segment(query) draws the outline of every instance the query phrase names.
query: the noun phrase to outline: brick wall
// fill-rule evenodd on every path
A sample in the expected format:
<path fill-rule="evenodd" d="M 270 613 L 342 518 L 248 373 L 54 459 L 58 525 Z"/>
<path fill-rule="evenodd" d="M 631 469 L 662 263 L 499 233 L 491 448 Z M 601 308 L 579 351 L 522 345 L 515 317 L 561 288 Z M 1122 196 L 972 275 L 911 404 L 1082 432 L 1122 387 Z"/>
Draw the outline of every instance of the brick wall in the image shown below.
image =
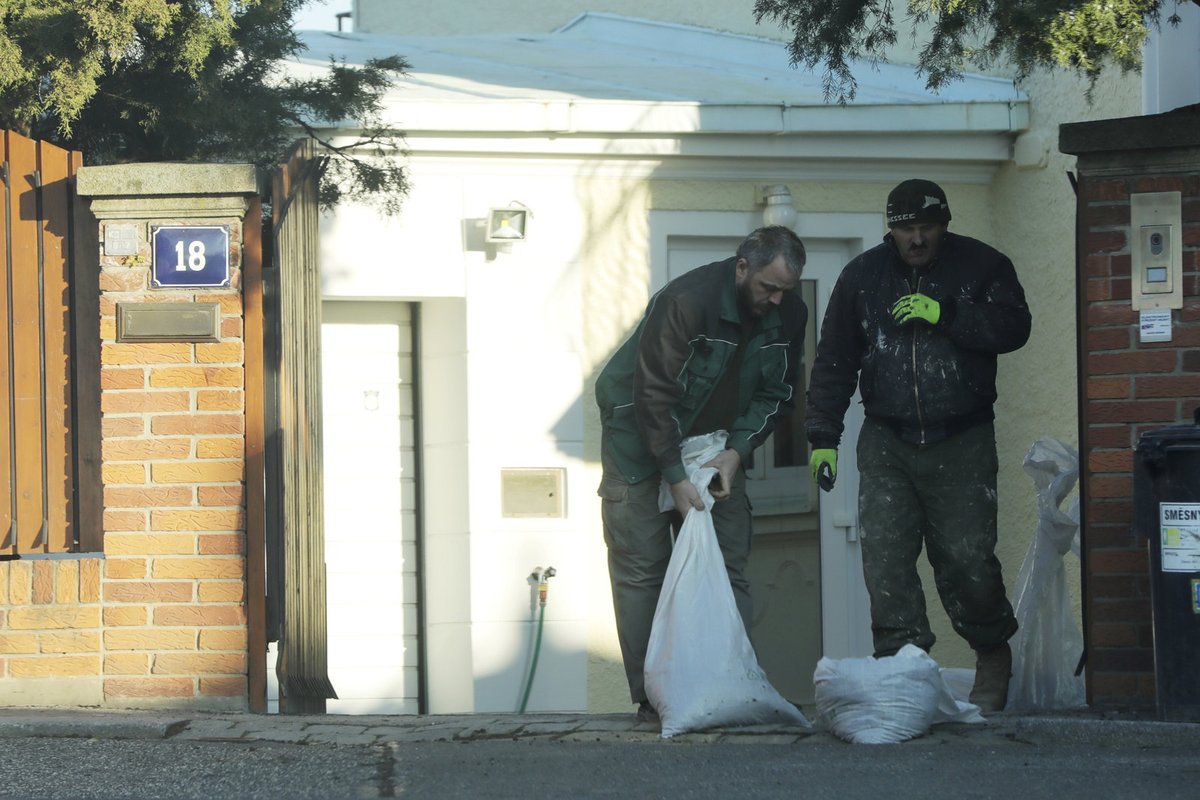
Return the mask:
<path fill-rule="evenodd" d="M 101 618 L 100 589 L 101 559 L 91 557 L 79 559 L 45 559 L 0 562 L 0 677 L 24 688 L 23 695 L 32 695 L 36 690 L 35 679 L 91 677 L 101 675 Z"/>
<path fill-rule="evenodd" d="M 104 553 L 0 562 L 0 704 L 243 709 L 247 707 L 247 628 L 245 564 L 245 428 L 243 312 L 240 288 L 244 196 L 218 200 L 215 212 L 201 195 L 220 184 L 207 172 L 192 179 L 198 196 L 183 213 L 154 216 L 153 201 L 121 194 L 133 167 L 114 173 L 116 188 L 110 191 L 103 180 L 94 182 L 106 199 L 92 202 L 103 242 L 107 224 L 133 225 L 139 233 L 139 253 L 128 256 L 99 255 L 100 361 Z M 150 223 L 229 225 L 231 286 L 218 289 L 153 289 L 150 285 Z M 118 303 L 219 303 L 220 342 L 133 342 L 116 340 Z M 160 167 L 165 204 L 176 210 L 190 202 L 178 199 L 193 165 Z"/>
<path fill-rule="evenodd" d="M 1148 544 L 1134 527 L 1132 498 L 1134 450 L 1143 432 L 1190 421 L 1200 400 L 1200 162 L 1195 113 L 1064 125 L 1060 141 L 1062 151 L 1079 155 L 1078 175 L 1081 331 L 1080 336 L 1082 479 L 1086 584 L 1084 603 L 1088 643 L 1089 703 L 1099 707 L 1150 707 L 1155 703 L 1153 634 Z M 1182 192 L 1184 308 L 1172 312 L 1173 338 L 1169 343 L 1139 342 L 1139 314 L 1131 308 L 1130 194 L 1167 191 Z"/>
<path fill-rule="evenodd" d="M 101 588 L 104 615 L 103 688 L 106 702 L 159 698 L 245 697 L 246 693 L 246 619 L 244 607 L 244 387 L 241 297 L 236 287 L 225 290 L 150 290 L 148 226 L 141 224 L 143 253 L 135 257 L 101 258 L 101 360 L 105 557 Z M 118 303 L 167 303 L 218 302 L 221 310 L 220 343 L 167 342 L 163 343 L 117 342 L 116 313 Z M 236 278 L 241 252 L 240 225 L 230 225 L 230 266 Z M 188 224 L 164 219 L 163 224 Z"/>

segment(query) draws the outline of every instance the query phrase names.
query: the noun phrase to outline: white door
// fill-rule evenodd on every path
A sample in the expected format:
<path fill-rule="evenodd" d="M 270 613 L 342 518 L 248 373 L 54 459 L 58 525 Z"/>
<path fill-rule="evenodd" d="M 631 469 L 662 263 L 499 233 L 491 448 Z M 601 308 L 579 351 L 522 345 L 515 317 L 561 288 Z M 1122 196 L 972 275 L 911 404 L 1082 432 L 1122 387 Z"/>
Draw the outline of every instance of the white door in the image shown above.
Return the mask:
<path fill-rule="evenodd" d="M 339 698 L 327 702 L 328 713 L 371 713 L 412 714 L 418 711 L 418 640 L 413 368 L 411 309 L 408 303 L 323 302 L 322 355 L 325 517 L 329 675 Z"/>
<path fill-rule="evenodd" d="M 839 476 L 833 493 L 818 492 L 807 467 L 808 447 L 802 431 L 804 397 L 822 318 L 834 283 L 843 265 L 863 248 L 882 224 L 874 215 L 809 215 L 808 223 L 820 216 L 827 224 L 803 225 L 813 234 L 801 233 L 808 257 L 800 289 L 811 315 L 793 418 L 782 423 L 747 466 L 748 491 L 754 510 L 755 535 L 749 569 L 755 608 L 751 634 L 760 663 L 776 688 L 793 703 L 813 702 L 812 672 L 819 657 L 867 656 L 871 651 L 868 605 L 861 572 L 861 556 L 857 539 L 857 474 L 854 447 L 861 424 L 861 408 L 856 399 L 847 415 L 844 443 L 839 452 Z M 687 270 L 731 256 L 746 233 L 759 223 L 752 215 L 662 212 L 652 216 L 652 232 L 657 234 L 652 259 L 662 264 L 652 269 L 652 292 Z"/>
<path fill-rule="evenodd" d="M 858 534 L 857 504 L 859 477 L 857 468 L 856 445 L 863 420 L 861 401 L 857 390 L 844 417 L 844 431 L 838 451 L 838 474 L 833 490 L 827 494 L 813 487 L 812 491 L 818 496 L 820 513 L 822 603 L 823 607 L 822 655 L 830 658 L 863 657 L 874 652 L 870 628 L 869 602 L 862 574 L 862 560 Z M 836 279 L 846 261 L 877 242 L 878 234 L 872 235 L 872 231 L 882 231 L 882 219 L 874 215 L 830 215 L 840 217 L 869 217 L 864 226 L 862 220 L 847 228 L 845 238 L 812 239 L 809 248 L 810 264 L 823 264 L 810 272 L 806 267 L 805 277 L 814 281 L 815 305 L 810 306 L 810 314 L 815 314 L 818 333 Z M 854 229 L 864 227 L 862 234 Z"/>

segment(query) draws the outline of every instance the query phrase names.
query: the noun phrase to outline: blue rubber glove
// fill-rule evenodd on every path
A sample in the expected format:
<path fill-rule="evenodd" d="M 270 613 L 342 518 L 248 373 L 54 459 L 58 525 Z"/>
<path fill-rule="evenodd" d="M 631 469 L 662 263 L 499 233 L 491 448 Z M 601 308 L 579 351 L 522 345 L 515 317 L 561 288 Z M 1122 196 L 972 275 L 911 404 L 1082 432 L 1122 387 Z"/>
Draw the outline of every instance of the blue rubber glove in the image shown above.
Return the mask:
<path fill-rule="evenodd" d="M 831 491 L 837 472 L 837 449 L 813 449 L 810 459 L 810 467 L 813 478 L 826 491 Z"/>
<path fill-rule="evenodd" d="M 923 320 L 931 325 L 936 325 L 941 316 L 940 303 L 921 293 L 914 293 L 899 298 L 893 306 L 890 312 L 899 324 L 907 324 L 917 319 Z"/>

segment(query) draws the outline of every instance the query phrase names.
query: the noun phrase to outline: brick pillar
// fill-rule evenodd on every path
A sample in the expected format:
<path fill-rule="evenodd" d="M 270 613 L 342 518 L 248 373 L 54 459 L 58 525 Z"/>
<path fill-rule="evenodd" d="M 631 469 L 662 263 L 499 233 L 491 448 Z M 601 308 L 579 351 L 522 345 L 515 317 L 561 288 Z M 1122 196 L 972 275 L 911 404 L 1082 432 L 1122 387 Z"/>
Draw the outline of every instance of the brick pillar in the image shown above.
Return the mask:
<path fill-rule="evenodd" d="M 89 205 L 100 226 L 100 324 L 104 557 L 100 583 L 100 644 L 103 702 L 106 706 L 244 709 L 247 704 L 247 618 L 245 608 L 245 461 L 244 352 L 240 272 L 243 217 L 256 188 L 254 167 L 248 165 L 144 164 L 83 168 L 78 179 L 79 194 Z M 204 288 L 155 288 L 152 284 L 151 230 L 154 225 L 228 226 L 230 280 L 228 286 Z M 202 342 L 170 321 L 160 341 L 121 339 L 116 312 L 136 304 L 216 304 L 219 338 Z"/>
<path fill-rule="evenodd" d="M 1191 420 L 1200 398 L 1200 126 L 1200 115 L 1194 110 L 1152 116 L 1065 125 L 1060 130 L 1060 151 L 1078 156 L 1078 223 L 1080 274 L 1081 491 L 1082 495 L 1089 703 L 1098 707 L 1153 707 L 1155 702 L 1152 620 L 1148 544 L 1144 533 L 1134 529 L 1132 494 L 1133 450 L 1144 432 Z M 1131 308 L 1131 193 L 1182 192 L 1184 308 L 1172 312 L 1172 339 L 1167 343 L 1140 342 L 1138 313 Z"/>

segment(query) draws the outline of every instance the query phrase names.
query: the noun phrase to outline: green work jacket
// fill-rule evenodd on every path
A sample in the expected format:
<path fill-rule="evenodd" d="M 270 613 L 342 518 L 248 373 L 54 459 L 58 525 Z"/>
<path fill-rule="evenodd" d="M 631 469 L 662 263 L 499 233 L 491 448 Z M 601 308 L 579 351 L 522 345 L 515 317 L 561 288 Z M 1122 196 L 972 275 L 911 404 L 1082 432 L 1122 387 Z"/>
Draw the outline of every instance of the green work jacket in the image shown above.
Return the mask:
<path fill-rule="evenodd" d="M 605 471 L 631 484 L 662 475 L 670 484 L 686 479 L 679 446 L 734 358 L 742 331 L 735 281 L 736 257 L 693 269 L 668 284 L 651 299 L 644 317 L 628 340 L 616 351 L 596 380 L 596 395 L 602 421 L 602 459 Z M 802 356 L 808 310 L 796 292 L 786 292 L 782 302 L 754 323 L 744 350 L 738 380 L 738 411 L 726 444 L 745 460 L 770 435 L 778 418 L 793 411 L 796 376 Z"/>

